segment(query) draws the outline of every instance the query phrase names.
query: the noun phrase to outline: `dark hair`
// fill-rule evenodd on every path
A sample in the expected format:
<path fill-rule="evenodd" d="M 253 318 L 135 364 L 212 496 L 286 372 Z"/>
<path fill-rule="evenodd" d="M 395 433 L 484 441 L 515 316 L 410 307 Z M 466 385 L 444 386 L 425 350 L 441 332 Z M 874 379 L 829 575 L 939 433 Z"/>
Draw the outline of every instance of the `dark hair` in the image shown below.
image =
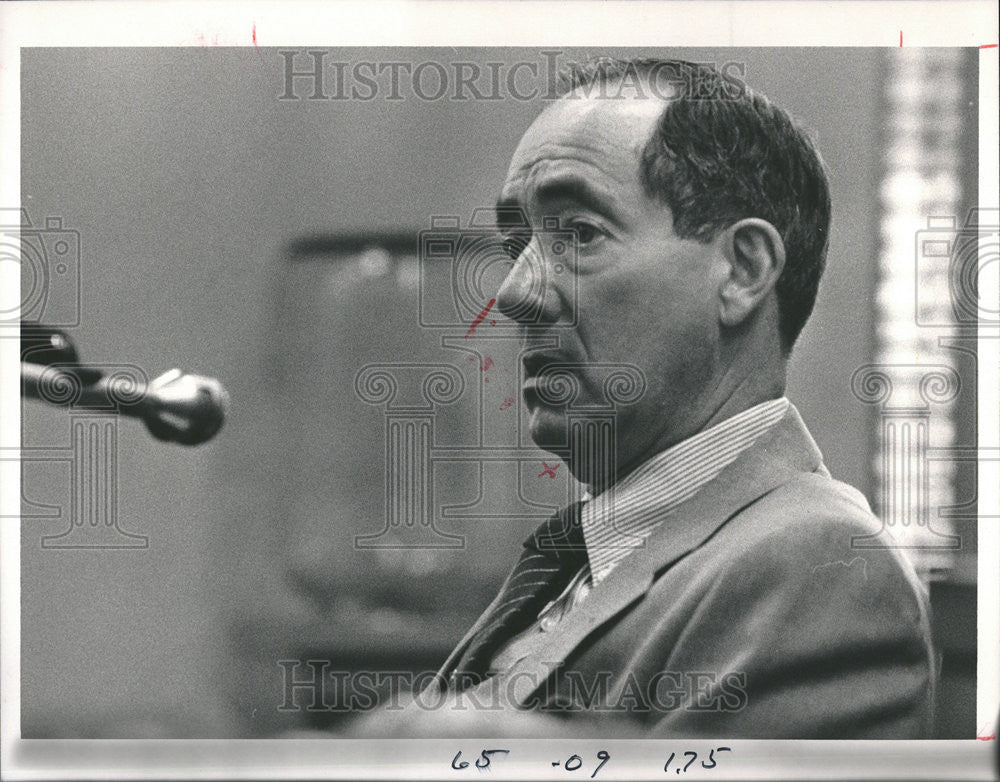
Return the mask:
<path fill-rule="evenodd" d="M 831 208 L 828 183 L 821 158 L 810 139 L 784 111 L 731 75 L 721 73 L 712 65 L 677 60 L 600 58 L 569 66 L 561 75 L 560 96 L 597 87 L 629 83 L 641 93 L 643 86 L 668 100 L 656 129 L 642 153 L 641 178 L 648 195 L 665 203 L 672 213 L 677 236 L 708 242 L 721 230 L 748 216 L 768 220 L 782 236 L 786 252 L 786 265 L 776 285 L 782 348 L 788 354 L 812 311 L 827 252 Z M 665 82 L 670 91 L 661 92 Z"/>

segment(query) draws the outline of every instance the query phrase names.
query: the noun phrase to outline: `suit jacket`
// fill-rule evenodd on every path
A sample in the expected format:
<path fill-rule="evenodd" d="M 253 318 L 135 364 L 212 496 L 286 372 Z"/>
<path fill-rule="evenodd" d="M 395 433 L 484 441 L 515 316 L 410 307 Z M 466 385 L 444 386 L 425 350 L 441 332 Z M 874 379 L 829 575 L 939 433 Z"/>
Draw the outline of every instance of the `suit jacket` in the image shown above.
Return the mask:
<path fill-rule="evenodd" d="M 468 694 L 469 702 L 541 709 L 611 721 L 614 729 L 648 737 L 817 738 L 922 738 L 931 731 L 936 665 L 931 645 L 927 596 L 910 563 L 896 550 L 864 539 L 882 528 L 858 491 L 832 479 L 814 442 L 793 406 L 781 420 L 694 496 L 668 513 L 644 545 L 632 552 L 554 629 L 537 635 L 528 653 Z M 493 607 L 491 603 L 441 668 L 445 677 Z"/>

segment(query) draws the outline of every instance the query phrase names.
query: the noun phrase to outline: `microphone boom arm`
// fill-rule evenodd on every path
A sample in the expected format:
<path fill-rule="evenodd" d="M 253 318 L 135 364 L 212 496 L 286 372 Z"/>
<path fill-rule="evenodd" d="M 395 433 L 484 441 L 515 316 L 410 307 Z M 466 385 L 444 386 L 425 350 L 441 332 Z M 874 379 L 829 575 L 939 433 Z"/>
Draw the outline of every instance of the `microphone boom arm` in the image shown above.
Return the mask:
<path fill-rule="evenodd" d="M 127 391 L 118 391 L 114 382 L 103 376 L 78 373 L 74 364 L 46 365 L 21 361 L 22 394 L 24 398 L 40 400 L 57 406 L 117 412 L 127 416 L 140 418 L 156 439 L 196 446 L 209 440 L 222 428 L 228 404 L 228 394 L 217 380 L 187 373 L 179 369 L 172 369 L 148 383 L 129 378 Z"/>

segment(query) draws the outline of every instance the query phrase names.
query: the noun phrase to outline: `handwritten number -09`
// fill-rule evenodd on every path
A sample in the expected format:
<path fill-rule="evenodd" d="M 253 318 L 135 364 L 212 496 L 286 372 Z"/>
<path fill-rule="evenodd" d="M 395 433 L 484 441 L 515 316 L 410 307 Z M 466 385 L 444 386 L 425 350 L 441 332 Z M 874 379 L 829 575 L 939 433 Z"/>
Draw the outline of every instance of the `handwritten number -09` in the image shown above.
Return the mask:
<path fill-rule="evenodd" d="M 569 757 L 563 765 L 564 769 L 568 771 L 575 771 L 581 768 L 583 764 L 583 759 L 578 755 L 574 754 Z M 601 761 L 590 776 L 593 779 L 610 758 L 610 754 L 605 750 L 602 750 L 597 753 L 597 758 Z M 552 765 L 558 765 L 556 762 Z"/>

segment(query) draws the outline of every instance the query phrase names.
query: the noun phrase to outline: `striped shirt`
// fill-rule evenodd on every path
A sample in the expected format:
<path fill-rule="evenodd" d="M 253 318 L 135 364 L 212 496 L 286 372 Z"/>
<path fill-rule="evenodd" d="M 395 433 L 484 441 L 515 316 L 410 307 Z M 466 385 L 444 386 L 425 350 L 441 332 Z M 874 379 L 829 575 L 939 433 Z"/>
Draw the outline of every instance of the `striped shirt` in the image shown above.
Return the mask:
<path fill-rule="evenodd" d="M 784 416 L 790 405 L 788 398 L 782 397 L 752 407 L 659 453 L 613 486 L 595 497 L 587 498 L 582 510 L 581 522 L 589 561 L 557 598 L 544 608 L 533 626 L 515 638 L 493 658 L 494 667 L 502 669 L 519 653 L 521 644 L 532 634 L 553 628 L 575 607 L 624 559 L 644 542 L 669 512 L 693 496 Z"/>

